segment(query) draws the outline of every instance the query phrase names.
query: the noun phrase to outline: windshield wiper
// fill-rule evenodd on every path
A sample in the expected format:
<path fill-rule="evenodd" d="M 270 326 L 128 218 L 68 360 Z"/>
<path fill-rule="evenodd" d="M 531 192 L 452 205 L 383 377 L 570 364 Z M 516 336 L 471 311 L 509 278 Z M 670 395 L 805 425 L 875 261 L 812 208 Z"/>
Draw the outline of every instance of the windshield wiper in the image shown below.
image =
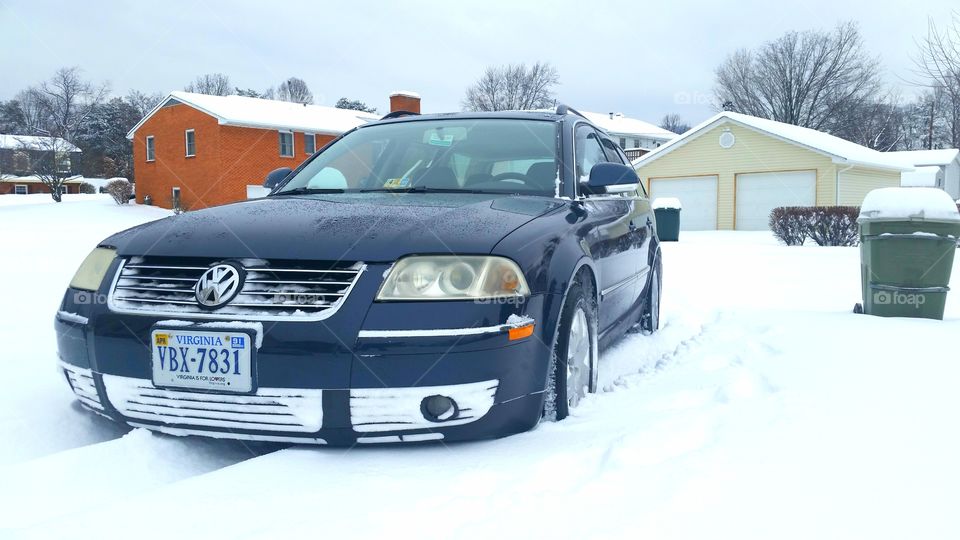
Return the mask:
<path fill-rule="evenodd" d="M 293 189 L 279 192 L 273 196 L 290 195 L 326 194 L 343 193 L 346 191 L 340 188 L 313 188 L 301 187 Z"/>
<path fill-rule="evenodd" d="M 380 188 L 360 189 L 359 192 L 382 192 L 405 193 L 464 193 L 473 194 L 484 193 L 480 190 L 456 188 L 445 188 L 425 186 L 413 186 L 415 187 L 399 188 Z"/>

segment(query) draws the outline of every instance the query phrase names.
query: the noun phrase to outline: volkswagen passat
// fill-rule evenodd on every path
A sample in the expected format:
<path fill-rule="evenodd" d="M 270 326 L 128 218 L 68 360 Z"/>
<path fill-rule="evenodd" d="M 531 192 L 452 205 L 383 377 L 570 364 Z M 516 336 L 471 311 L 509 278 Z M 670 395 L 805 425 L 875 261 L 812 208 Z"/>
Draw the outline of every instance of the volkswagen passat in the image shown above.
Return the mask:
<path fill-rule="evenodd" d="M 542 419 L 562 419 L 597 383 L 599 347 L 634 328 L 653 332 L 658 327 L 661 274 L 660 252 L 649 200 L 622 150 L 574 110 L 562 107 L 553 112 L 389 116 L 345 134 L 294 171 L 278 170 L 268 176 L 269 197 L 187 213 L 146 224 L 108 237 L 81 263 L 55 319 L 62 372 L 83 406 L 116 421 L 171 434 L 327 444 L 388 443 L 497 437 L 530 429 Z"/>

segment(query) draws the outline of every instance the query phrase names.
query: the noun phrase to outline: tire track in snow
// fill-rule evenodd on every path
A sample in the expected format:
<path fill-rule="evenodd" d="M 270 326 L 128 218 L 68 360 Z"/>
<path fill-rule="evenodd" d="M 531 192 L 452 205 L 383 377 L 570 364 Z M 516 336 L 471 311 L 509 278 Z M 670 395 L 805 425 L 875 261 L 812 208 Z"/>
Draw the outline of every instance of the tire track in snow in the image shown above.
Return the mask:
<path fill-rule="evenodd" d="M 112 504 L 143 492 L 232 465 L 280 448 L 275 445 L 252 445 L 231 441 L 156 436 L 143 429 L 135 429 L 123 437 L 109 441 L 63 451 L 29 461 L 0 468 L 0 476 L 3 480 L 0 489 L 0 530 L 13 530 L 29 528 Z"/>

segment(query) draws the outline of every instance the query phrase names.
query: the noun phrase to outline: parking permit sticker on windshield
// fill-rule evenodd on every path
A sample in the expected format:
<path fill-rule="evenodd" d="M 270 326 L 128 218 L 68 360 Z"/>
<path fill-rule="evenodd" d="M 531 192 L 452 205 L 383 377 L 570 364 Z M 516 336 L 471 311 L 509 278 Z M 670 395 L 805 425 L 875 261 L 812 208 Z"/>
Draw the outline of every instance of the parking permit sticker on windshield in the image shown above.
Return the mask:
<path fill-rule="evenodd" d="M 431 133 L 428 143 L 431 145 L 448 147 L 452 145 L 454 138 L 452 134 L 443 135 L 442 137 L 436 133 Z"/>
<path fill-rule="evenodd" d="M 383 187 L 388 189 L 392 189 L 401 188 L 409 186 L 410 180 L 407 176 L 402 178 L 395 178 L 389 179 L 384 183 Z"/>

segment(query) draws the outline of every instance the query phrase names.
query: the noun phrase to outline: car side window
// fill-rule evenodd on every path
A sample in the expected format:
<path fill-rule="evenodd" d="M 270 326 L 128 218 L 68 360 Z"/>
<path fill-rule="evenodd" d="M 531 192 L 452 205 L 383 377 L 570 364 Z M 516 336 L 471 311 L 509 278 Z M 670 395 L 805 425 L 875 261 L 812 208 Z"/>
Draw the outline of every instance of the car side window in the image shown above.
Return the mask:
<path fill-rule="evenodd" d="M 626 164 L 618 152 L 619 147 L 608 138 L 601 139 L 604 151 L 608 162 L 618 164 Z"/>
<path fill-rule="evenodd" d="M 586 124 L 578 124 L 575 131 L 576 165 L 578 181 L 581 182 L 588 180 L 590 172 L 593 166 L 599 163 L 608 161 L 601 145 L 598 133 L 590 126 Z"/>
<path fill-rule="evenodd" d="M 635 194 L 635 196 L 643 198 L 648 198 L 643 182 L 642 181 L 638 183 L 638 189 Z M 624 164 L 633 167 L 632 163 L 629 158 L 621 148 L 617 148 L 619 154 Z"/>

